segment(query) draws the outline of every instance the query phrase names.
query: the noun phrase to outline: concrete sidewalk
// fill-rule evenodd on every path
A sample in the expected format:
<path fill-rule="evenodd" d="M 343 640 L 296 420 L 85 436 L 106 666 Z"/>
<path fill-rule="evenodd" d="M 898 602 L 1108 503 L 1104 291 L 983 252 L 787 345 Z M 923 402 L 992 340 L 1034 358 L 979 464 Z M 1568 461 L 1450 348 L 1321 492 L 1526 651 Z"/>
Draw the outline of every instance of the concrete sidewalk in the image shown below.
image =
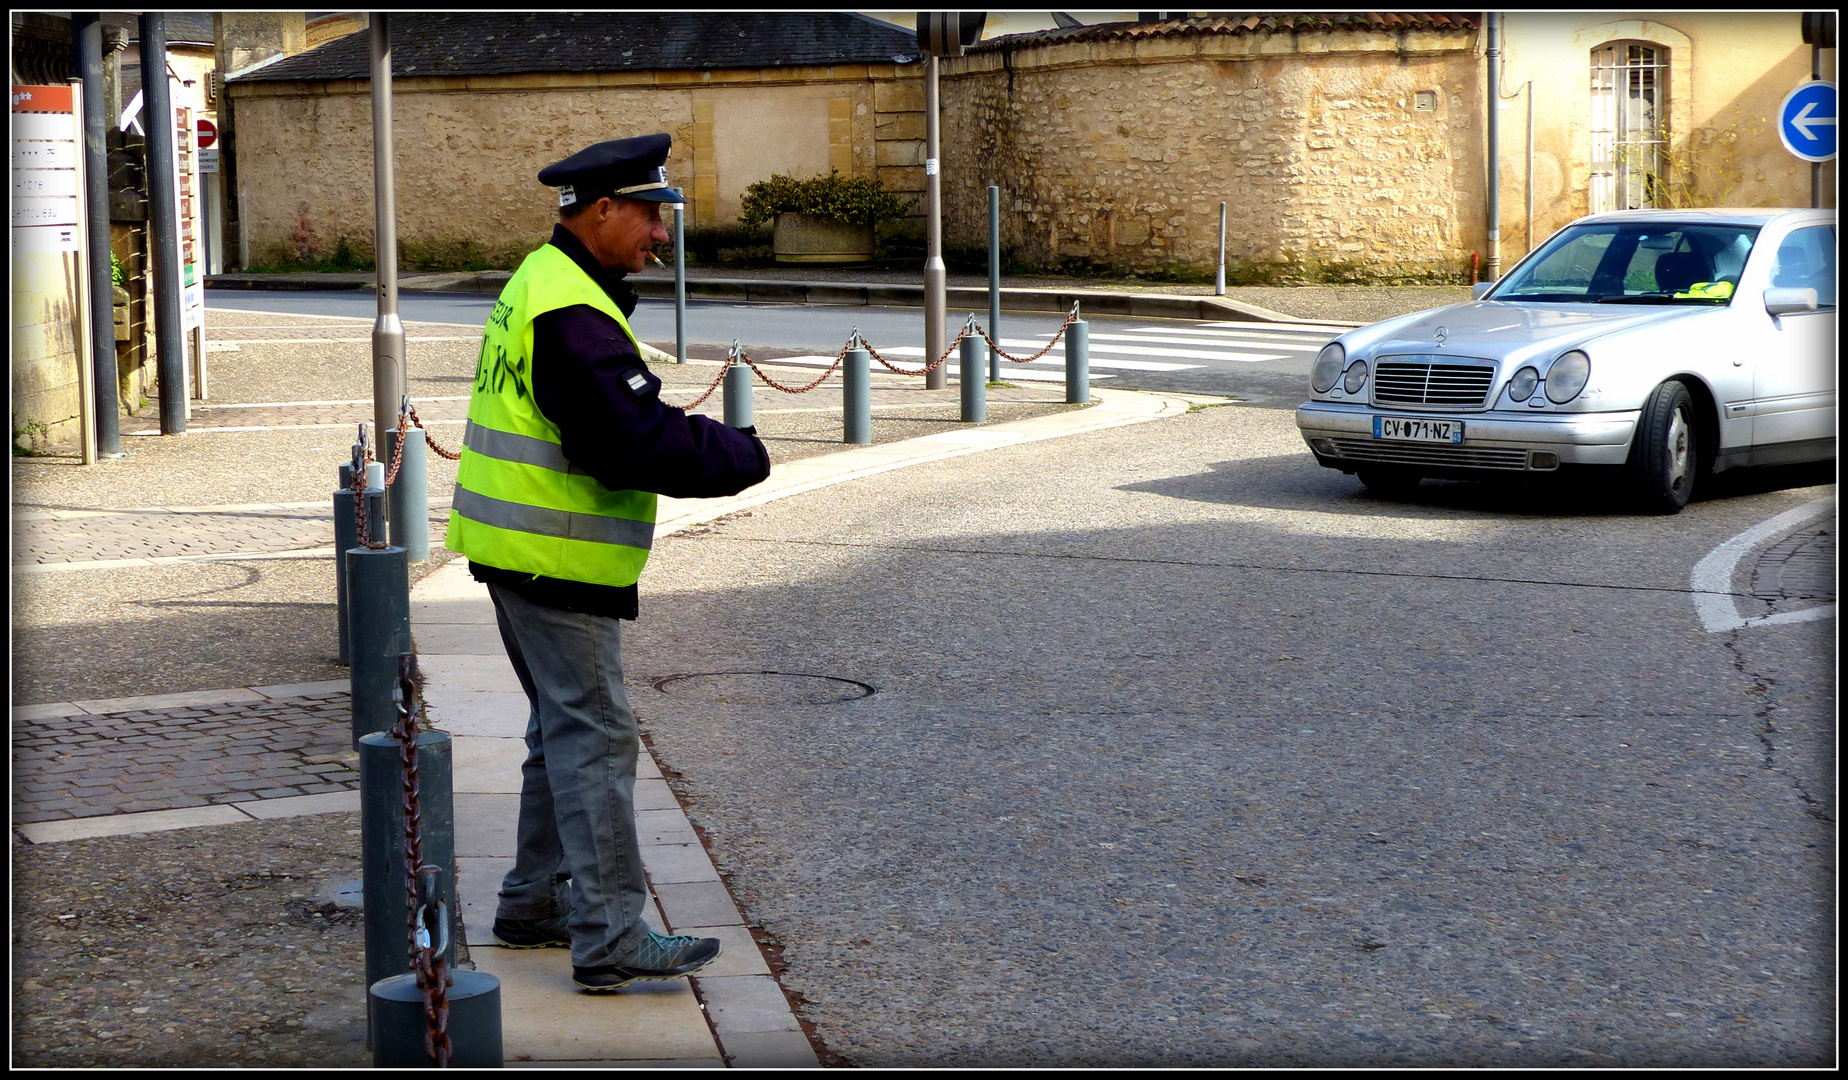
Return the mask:
<path fill-rule="evenodd" d="M 498 946 L 490 935 L 499 881 L 511 863 L 528 704 L 504 653 L 486 588 L 469 577 L 464 560 L 455 560 L 423 579 L 412 591 L 412 623 L 431 724 L 453 735 L 458 885 L 470 956 L 478 968 L 500 978 L 507 1064 L 552 1067 L 632 1067 L 646 1065 L 761 1067 L 816 1067 L 815 1054 L 732 898 L 645 745 L 642 750 L 636 794 L 644 864 L 651 886 L 650 925 L 668 932 L 720 937 L 725 951 L 704 973 L 684 982 L 634 984 L 614 996 L 583 994 L 570 981 L 568 956 L 557 950 L 514 951 Z M 730 499 L 661 501 L 656 538 L 789 496 L 872 474 L 989 450 L 1178 415 L 1199 399 L 1179 395 L 1093 389 L 1093 408 L 847 450 L 779 465 L 765 483 Z"/>

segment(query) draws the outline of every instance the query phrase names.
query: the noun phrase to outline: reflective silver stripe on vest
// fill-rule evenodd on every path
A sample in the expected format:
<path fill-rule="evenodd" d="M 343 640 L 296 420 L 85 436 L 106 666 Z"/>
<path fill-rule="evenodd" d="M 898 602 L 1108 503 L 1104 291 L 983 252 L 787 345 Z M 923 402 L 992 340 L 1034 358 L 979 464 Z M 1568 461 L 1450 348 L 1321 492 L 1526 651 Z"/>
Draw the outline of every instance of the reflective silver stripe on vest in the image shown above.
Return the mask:
<path fill-rule="evenodd" d="M 459 486 L 454 491 L 452 507 L 458 514 L 471 520 L 507 530 L 560 538 L 626 546 L 646 550 L 651 549 L 654 526 L 647 522 L 559 510 L 491 498 Z"/>
<path fill-rule="evenodd" d="M 464 446 L 487 457 L 568 473 L 572 471 L 560 445 L 539 439 L 478 425 L 470 419 L 465 429 Z"/>

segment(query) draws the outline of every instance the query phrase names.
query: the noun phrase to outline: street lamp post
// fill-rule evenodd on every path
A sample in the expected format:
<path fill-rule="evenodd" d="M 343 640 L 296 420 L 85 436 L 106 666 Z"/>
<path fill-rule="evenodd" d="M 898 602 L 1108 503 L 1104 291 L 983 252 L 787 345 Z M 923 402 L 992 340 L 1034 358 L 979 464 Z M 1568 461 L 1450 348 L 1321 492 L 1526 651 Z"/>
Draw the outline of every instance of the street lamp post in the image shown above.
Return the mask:
<path fill-rule="evenodd" d="M 946 314 L 946 270 L 941 251 L 941 199 L 939 143 L 939 57 L 934 53 L 927 56 L 925 81 L 927 242 L 927 256 L 924 269 L 925 359 L 927 364 L 939 358 L 944 348 L 944 322 Z M 926 389 L 942 389 L 947 383 L 946 364 L 931 369 L 926 376 Z"/>

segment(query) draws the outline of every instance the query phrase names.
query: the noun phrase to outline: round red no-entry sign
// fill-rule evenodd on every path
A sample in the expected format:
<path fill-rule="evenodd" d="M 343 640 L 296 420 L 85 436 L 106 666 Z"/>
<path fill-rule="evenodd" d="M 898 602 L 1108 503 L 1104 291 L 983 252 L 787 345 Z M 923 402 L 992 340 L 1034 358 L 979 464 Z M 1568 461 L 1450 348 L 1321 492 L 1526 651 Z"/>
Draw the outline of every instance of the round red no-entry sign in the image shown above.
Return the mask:
<path fill-rule="evenodd" d="M 217 130 L 213 121 L 205 119 L 199 119 L 196 126 L 197 134 L 197 149 L 207 149 L 213 147 L 217 139 Z"/>

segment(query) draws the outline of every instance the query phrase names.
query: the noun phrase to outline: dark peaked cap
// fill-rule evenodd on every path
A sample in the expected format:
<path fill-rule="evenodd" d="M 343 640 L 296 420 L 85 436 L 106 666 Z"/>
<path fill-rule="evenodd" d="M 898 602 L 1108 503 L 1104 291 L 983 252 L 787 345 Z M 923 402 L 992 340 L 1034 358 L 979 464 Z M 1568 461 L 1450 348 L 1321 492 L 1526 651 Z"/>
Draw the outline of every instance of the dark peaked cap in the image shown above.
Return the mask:
<path fill-rule="evenodd" d="M 665 163 L 671 144 L 671 135 L 660 133 L 598 143 L 541 170 L 537 177 L 542 184 L 560 188 L 560 207 L 590 202 L 605 196 L 617 196 L 658 202 L 679 203 L 685 201 L 666 184 Z"/>

